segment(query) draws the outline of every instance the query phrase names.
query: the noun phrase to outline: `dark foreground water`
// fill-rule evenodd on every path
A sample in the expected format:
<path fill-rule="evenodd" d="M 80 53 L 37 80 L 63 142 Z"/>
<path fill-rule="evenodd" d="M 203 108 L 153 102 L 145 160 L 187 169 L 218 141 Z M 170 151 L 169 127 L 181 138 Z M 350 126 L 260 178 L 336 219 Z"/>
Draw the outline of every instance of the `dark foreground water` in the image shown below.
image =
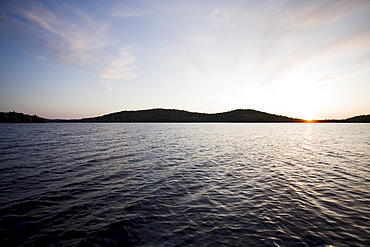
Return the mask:
<path fill-rule="evenodd" d="M 370 246 L 370 124 L 121 124 L 50 124 L 0 124 L 0 246 L 239 246 Z"/>

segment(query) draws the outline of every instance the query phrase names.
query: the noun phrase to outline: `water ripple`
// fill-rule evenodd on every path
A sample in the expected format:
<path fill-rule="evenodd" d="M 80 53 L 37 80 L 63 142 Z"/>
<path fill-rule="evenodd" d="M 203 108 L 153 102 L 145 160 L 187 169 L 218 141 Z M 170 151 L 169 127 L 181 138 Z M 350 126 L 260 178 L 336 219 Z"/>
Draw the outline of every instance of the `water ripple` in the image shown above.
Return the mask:
<path fill-rule="evenodd" d="M 370 246 L 370 195 L 369 191 L 370 173 L 370 125 L 366 124 L 36 124 L 0 124 L 0 233 L 2 246 L 329 246 Z"/>

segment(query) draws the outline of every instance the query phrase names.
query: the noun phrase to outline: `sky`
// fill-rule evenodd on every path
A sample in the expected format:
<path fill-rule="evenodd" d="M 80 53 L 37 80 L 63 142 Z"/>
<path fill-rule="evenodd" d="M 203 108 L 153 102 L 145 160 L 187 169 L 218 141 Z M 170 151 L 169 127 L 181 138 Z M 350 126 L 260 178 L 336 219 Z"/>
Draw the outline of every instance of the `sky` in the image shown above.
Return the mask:
<path fill-rule="evenodd" d="M 304 119 L 321 119 L 346 118 L 358 115 L 370 114 L 370 0 L 222 0 L 197 1 L 151 0 L 117 1 L 83 0 L 79 1 L 59 0 L 36 1 L 24 0 L 1 0 L 0 8 L 0 112 L 16 111 L 52 119 L 66 119 L 91 117 L 124 110 L 135 110 L 157 108 L 177 109 L 207 113 L 223 112 L 238 109 L 252 109 L 275 114 Z"/>

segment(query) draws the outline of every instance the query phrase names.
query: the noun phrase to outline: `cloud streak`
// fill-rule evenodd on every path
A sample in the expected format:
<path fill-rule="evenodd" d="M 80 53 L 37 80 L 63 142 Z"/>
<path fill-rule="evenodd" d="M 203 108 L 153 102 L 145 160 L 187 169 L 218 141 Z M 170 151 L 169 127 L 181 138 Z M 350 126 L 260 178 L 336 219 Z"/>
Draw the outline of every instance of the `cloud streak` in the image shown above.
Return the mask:
<path fill-rule="evenodd" d="M 136 75 L 135 71 L 138 67 L 132 64 L 137 61 L 135 57 L 134 57 L 130 51 L 130 48 L 120 48 L 116 53 L 116 57 L 112 59 L 110 63 L 108 64 L 109 66 L 99 71 L 99 74 L 102 79 L 116 80 L 123 79 L 132 79 L 136 77 Z"/>
<path fill-rule="evenodd" d="M 45 9 L 41 4 L 33 4 L 31 9 L 27 9 L 19 7 L 14 8 L 16 13 L 27 20 L 26 25 L 31 25 L 40 39 L 44 39 L 46 46 L 49 50 L 54 55 L 69 63 L 71 62 L 82 63 L 91 58 L 89 52 L 98 49 L 103 48 L 108 45 L 109 41 L 106 37 L 106 33 L 108 26 L 107 24 L 95 21 L 87 14 L 75 8 L 68 8 L 76 19 L 75 22 L 63 20 L 63 17 Z"/>
<path fill-rule="evenodd" d="M 108 87 L 107 80 L 133 79 L 136 75 L 133 71 L 137 68 L 133 63 L 137 60 L 127 48 L 119 49 L 115 58 L 111 58 L 108 51 L 116 46 L 109 38 L 108 32 L 110 27 L 108 23 L 94 19 L 91 15 L 74 6 L 64 4 L 59 12 L 51 11 L 40 3 L 33 3 L 26 7 L 8 5 L 1 17 L 3 24 L 0 29 L 6 33 L 10 34 L 16 38 L 22 37 L 28 45 L 32 44 L 30 50 L 34 51 L 36 46 L 39 54 L 33 54 L 34 57 L 43 58 L 44 62 L 47 55 L 71 67 L 80 70 L 93 70 L 99 75 L 102 80 L 102 84 L 110 90 L 114 89 L 111 80 Z M 6 26 L 14 27 L 12 29 Z"/>
<path fill-rule="evenodd" d="M 278 79 L 300 70 L 300 76 L 305 77 L 305 73 L 317 73 L 319 77 L 333 74 L 332 68 L 339 70 L 349 67 L 356 69 L 354 65 L 359 56 L 369 53 L 370 42 L 370 34 L 362 29 L 352 29 L 340 26 L 341 21 L 345 20 L 347 26 L 350 22 L 353 27 L 359 28 L 362 24 L 354 22 L 353 16 L 355 11 L 359 11 L 370 7 L 369 2 L 359 0 L 349 1 L 344 0 L 332 1 L 286 1 L 278 3 L 274 1 L 253 5 L 248 5 L 248 9 L 242 6 L 225 8 L 215 8 L 209 12 L 209 17 L 217 31 L 206 45 L 196 44 L 191 48 L 195 50 L 188 55 L 195 54 L 192 62 L 194 66 L 201 64 L 202 71 L 209 71 L 219 77 L 217 71 L 227 70 L 226 65 L 240 72 L 239 82 L 245 77 L 245 81 L 258 81 L 258 84 L 273 83 Z M 214 59 L 209 58 L 218 56 L 227 60 L 222 63 L 216 64 Z M 196 40 L 195 36 L 187 40 Z M 236 54 L 232 56 L 224 54 Z"/>
<path fill-rule="evenodd" d="M 114 6 L 110 12 L 110 15 L 114 17 L 121 18 L 130 18 L 139 17 L 147 14 L 149 12 L 147 11 L 135 8 L 131 8 L 127 6 L 123 5 L 119 6 Z"/>
<path fill-rule="evenodd" d="M 280 21 L 294 28 L 301 29 L 308 29 L 317 27 L 327 25 L 341 18 L 346 15 L 354 9 L 360 6 L 363 1 L 359 0 L 350 0 L 352 1 L 344 0 L 329 1 L 325 0 L 314 0 L 312 1 L 303 2 L 299 1 L 289 1 L 285 7 L 281 16 Z"/>
<path fill-rule="evenodd" d="M 324 84 L 333 82 L 347 79 L 361 75 L 369 71 L 370 71 L 370 67 L 365 67 L 367 68 L 363 68 L 348 72 L 343 73 L 339 73 L 332 75 L 330 75 L 323 77 L 316 82 L 321 84 L 324 83 L 326 83 Z"/>

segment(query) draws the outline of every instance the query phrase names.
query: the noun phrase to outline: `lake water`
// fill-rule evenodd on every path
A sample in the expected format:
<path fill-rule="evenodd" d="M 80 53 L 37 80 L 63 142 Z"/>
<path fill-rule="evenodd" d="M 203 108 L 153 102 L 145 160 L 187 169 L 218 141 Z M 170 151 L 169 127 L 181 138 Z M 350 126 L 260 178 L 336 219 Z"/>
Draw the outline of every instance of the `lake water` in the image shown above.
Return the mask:
<path fill-rule="evenodd" d="M 63 123 L 48 123 L 44 124 L 0 124 L 0 246 L 330 246 L 370 246 L 370 124 L 287 124 L 214 124 L 210 123 L 184 124 Z"/>

